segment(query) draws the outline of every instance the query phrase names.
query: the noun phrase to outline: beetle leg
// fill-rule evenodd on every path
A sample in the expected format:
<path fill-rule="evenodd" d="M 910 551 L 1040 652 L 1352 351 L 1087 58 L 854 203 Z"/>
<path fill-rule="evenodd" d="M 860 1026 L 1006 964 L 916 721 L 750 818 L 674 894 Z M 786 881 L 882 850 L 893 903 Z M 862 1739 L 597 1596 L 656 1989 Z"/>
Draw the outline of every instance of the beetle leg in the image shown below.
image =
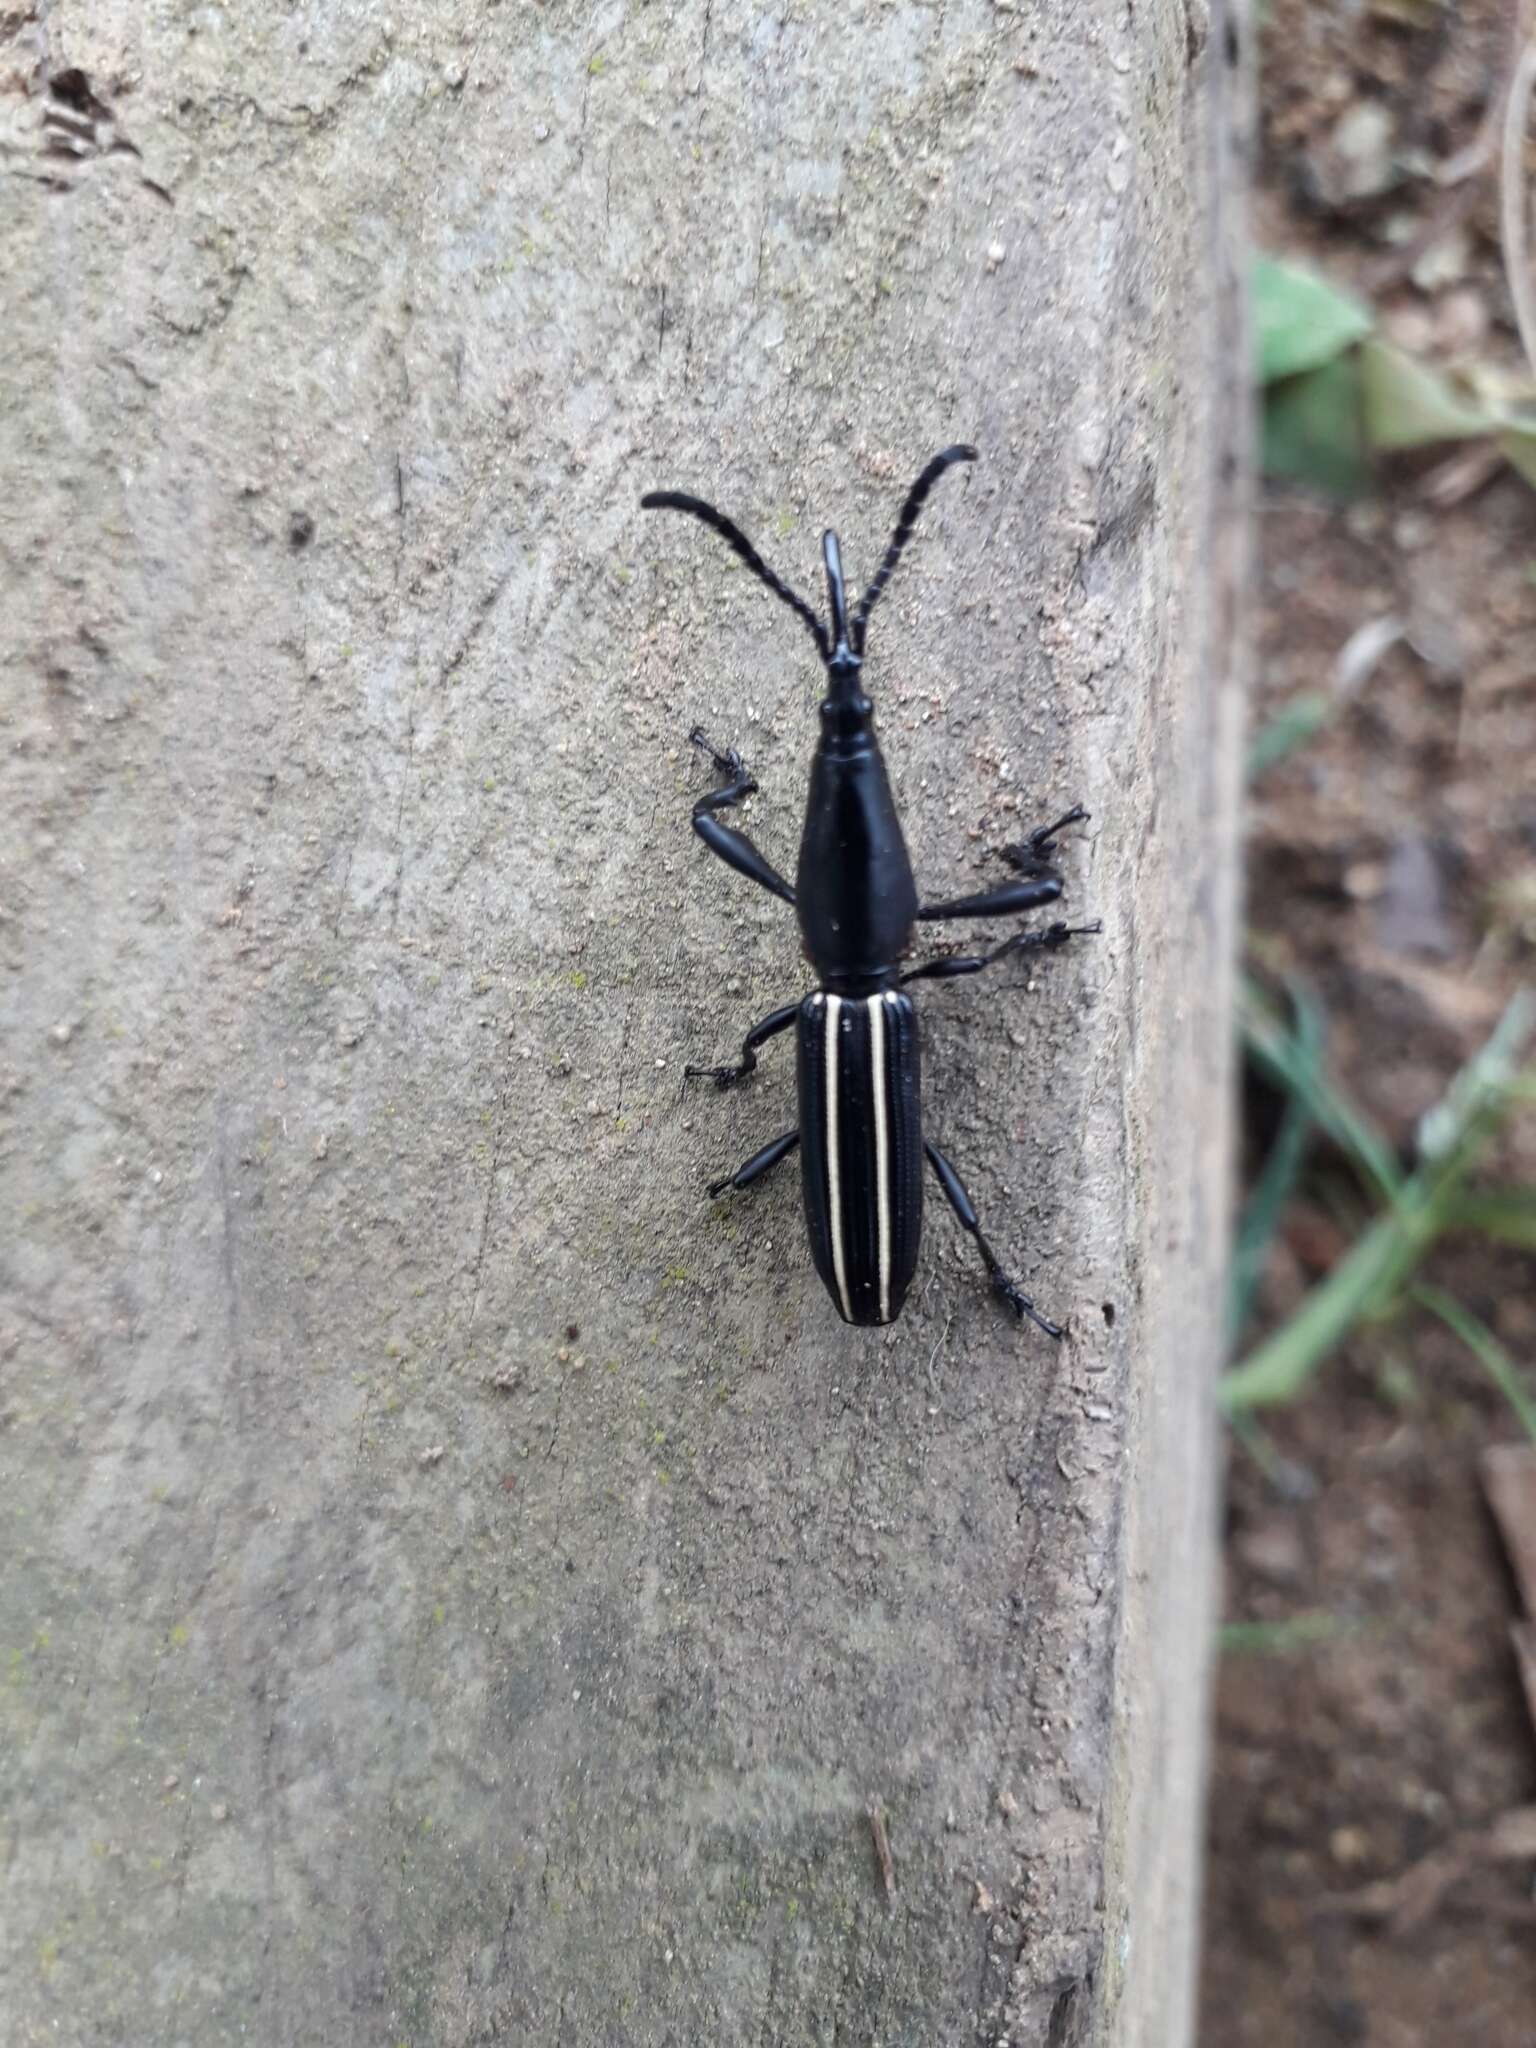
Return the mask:
<path fill-rule="evenodd" d="M 692 818 L 694 829 L 711 851 L 736 870 L 789 903 L 795 903 L 795 893 L 745 834 L 720 822 L 711 813 L 734 806 L 759 788 L 734 749 L 720 751 L 696 725 L 689 734 L 690 741 L 710 756 L 717 770 L 728 778 L 726 786 L 708 792 L 693 805 Z"/>
<path fill-rule="evenodd" d="M 974 1238 L 990 1278 L 992 1290 L 1021 1320 L 1027 1315 L 1046 1335 L 1059 1340 L 1065 1335 L 1063 1329 L 1045 1318 L 1005 1273 L 980 1228 L 976 1210 L 955 1168 L 932 1143 L 924 1140 L 925 1152 L 947 1199 L 963 1228 Z"/>
<path fill-rule="evenodd" d="M 902 983 L 920 979 L 947 979 L 978 973 L 997 961 L 1012 954 L 1036 948 L 1055 950 L 1077 936 L 1096 935 L 1102 931 L 1101 920 L 1082 927 L 1070 927 L 1061 921 L 1043 929 L 1017 933 L 980 956 L 948 956 L 923 963 L 900 977 Z"/>
<path fill-rule="evenodd" d="M 1051 862 L 1056 850 L 1056 836 L 1068 826 L 1087 820 L 1091 814 L 1081 805 L 1074 805 L 1068 813 L 1051 824 L 1034 829 L 1022 842 L 1001 847 L 1001 855 L 1023 878 L 984 892 L 920 908 L 918 918 L 929 921 L 951 917 L 1009 915 L 1042 906 L 1060 896 L 1063 883 Z"/>
<path fill-rule="evenodd" d="M 780 1136 L 751 1157 L 735 1172 L 709 1184 L 710 1197 L 718 1197 L 728 1189 L 745 1189 L 768 1173 L 799 1144 L 800 1136 L 798 1129 Z"/>
<path fill-rule="evenodd" d="M 794 1024 L 801 1006 L 796 1002 L 779 1008 L 753 1026 L 745 1036 L 740 1057 L 736 1064 L 710 1067 L 689 1065 L 685 1069 L 685 1078 L 712 1078 L 723 1089 L 749 1076 L 757 1068 L 757 1047 Z"/>
<path fill-rule="evenodd" d="M 1048 873 L 1027 879 L 1010 882 L 981 893 L 918 908 L 917 919 L 927 921 L 954 918 L 986 917 L 1010 915 L 1042 907 L 1060 897 L 1063 885 L 1059 876 Z"/>

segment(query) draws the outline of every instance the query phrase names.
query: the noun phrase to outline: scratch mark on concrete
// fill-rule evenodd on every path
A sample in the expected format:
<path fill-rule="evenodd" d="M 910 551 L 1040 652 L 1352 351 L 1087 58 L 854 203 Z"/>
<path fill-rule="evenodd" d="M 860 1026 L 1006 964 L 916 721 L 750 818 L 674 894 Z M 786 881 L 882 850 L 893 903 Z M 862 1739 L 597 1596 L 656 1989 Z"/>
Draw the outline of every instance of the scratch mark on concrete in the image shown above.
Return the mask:
<path fill-rule="evenodd" d="M 472 1339 L 482 1296 L 483 1271 L 487 1250 L 494 1207 L 506 1109 L 511 1085 L 511 1064 L 508 1058 L 507 1067 L 498 1095 L 485 1197 L 482 1209 L 481 1226 L 475 1262 L 472 1302 L 467 1333 Z"/>

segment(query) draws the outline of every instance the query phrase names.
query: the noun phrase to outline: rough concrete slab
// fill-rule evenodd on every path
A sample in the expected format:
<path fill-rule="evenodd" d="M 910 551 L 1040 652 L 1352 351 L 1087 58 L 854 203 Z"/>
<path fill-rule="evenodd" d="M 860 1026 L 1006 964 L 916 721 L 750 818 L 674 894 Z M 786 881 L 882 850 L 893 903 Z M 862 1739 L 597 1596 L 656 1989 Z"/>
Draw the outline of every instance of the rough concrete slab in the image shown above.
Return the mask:
<path fill-rule="evenodd" d="M 1209 1554 L 1206 1386 L 1216 1348 L 1234 752 L 1216 489 L 1217 237 L 1206 220 L 1217 49 L 1201 5 L 805 3 L 196 6 L 60 0 L 0 12 L 2 503 L 0 1379 L 4 2034 L 15 2043 L 853 2047 L 1185 2039 Z M 984 459 L 939 495 L 872 631 L 870 680 L 920 874 L 932 889 L 981 886 L 998 845 L 1076 798 L 1094 813 L 1067 856 L 1071 906 L 1106 923 L 1092 948 L 925 998 L 930 1118 L 1027 1288 L 1073 1327 L 1061 1349 L 1002 1321 L 936 1204 L 913 1304 L 889 1335 L 844 1330 L 808 1266 L 792 1178 L 713 1206 L 702 1185 L 793 1119 L 788 1056 L 728 1101 L 678 1083 L 806 981 L 790 919 L 706 857 L 687 831 L 695 719 L 740 745 L 762 783 L 750 827 L 792 863 L 817 684 L 803 635 L 698 529 L 637 514 L 643 488 L 695 488 L 735 513 L 792 581 L 812 584 L 823 522 L 866 574 L 920 461 L 958 437 Z M 887 1897 L 867 1813 L 884 1813 L 896 1887 Z"/>

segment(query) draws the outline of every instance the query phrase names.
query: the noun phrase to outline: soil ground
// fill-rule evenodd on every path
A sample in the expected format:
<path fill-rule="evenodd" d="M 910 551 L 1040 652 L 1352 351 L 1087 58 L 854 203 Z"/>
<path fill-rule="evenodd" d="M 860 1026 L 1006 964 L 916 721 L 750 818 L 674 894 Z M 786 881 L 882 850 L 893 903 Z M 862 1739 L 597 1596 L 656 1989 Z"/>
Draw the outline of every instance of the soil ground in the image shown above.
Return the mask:
<path fill-rule="evenodd" d="M 1430 1855 L 1536 1797 L 1536 1741 L 1509 1641 L 1516 1597 L 1478 1483 L 1482 1449 L 1520 1436 L 1514 1416 L 1449 1330 L 1413 1308 L 1353 1339 L 1292 1409 L 1265 1417 L 1285 1483 L 1233 1447 L 1228 1502 L 1226 1615 L 1231 1629 L 1219 1681 L 1203 1986 L 1203 2048 L 1460 2043 L 1517 2048 L 1536 2042 L 1536 1912 L 1529 1861 L 1478 1861 L 1409 1932 L 1394 1933 L 1366 1909 Z M 1475 486 L 1438 459 L 1386 473 L 1374 499 L 1343 509 L 1272 489 L 1261 502 L 1262 583 L 1256 729 L 1300 692 L 1336 688 L 1341 653 L 1361 627 L 1389 618 L 1402 630 L 1325 731 L 1254 786 L 1249 817 L 1248 923 L 1252 958 L 1305 981 L 1327 1010 L 1332 1072 L 1406 1150 L 1415 1126 L 1533 970 L 1536 902 L 1536 493 L 1504 471 Z M 1501 104 L 1513 33 L 1506 6 L 1276 1 L 1264 28 L 1261 84 L 1263 163 L 1257 238 L 1369 296 L 1398 340 L 1438 361 L 1474 361 L 1514 375 L 1522 368 L 1497 243 L 1497 160 L 1447 186 L 1428 174 L 1476 144 L 1487 107 Z M 1485 1319 L 1524 1367 L 1536 1368 L 1536 1294 L 1530 1257 L 1464 1239 L 1436 1253 L 1428 1275 Z M 1252 1336 L 1280 1320 L 1350 1241 L 1322 1161 L 1273 1252 Z M 1506 1132 L 1490 1174 L 1536 1179 L 1536 1139 L 1530 1115 Z M 1247 1101 L 1247 1138 L 1257 1154 L 1274 1108 L 1256 1089 Z M 1415 249 L 1434 217 L 1448 224 L 1432 250 Z"/>

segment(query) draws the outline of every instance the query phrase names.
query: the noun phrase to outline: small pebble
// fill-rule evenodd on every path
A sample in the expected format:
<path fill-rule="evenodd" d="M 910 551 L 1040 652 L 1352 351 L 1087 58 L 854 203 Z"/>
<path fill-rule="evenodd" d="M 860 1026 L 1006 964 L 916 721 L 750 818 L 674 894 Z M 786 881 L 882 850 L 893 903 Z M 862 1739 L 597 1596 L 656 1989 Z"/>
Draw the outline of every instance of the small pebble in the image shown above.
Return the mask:
<path fill-rule="evenodd" d="M 1364 1829 L 1351 1825 L 1335 1829 L 1329 1839 L 1330 1852 L 1335 1862 L 1344 1867 L 1356 1867 L 1369 1858 L 1369 1841 Z"/>
<path fill-rule="evenodd" d="M 1274 1585 L 1289 1585 L 1298 1582 L 1305 1570 L 1306 1556 L 1301 1534 L 1292 1518 L 1276 1517 L 1244 1532 L 1237 1540 L 1235 1548 L 1243 1564 L 1257 1576 Z"/>

